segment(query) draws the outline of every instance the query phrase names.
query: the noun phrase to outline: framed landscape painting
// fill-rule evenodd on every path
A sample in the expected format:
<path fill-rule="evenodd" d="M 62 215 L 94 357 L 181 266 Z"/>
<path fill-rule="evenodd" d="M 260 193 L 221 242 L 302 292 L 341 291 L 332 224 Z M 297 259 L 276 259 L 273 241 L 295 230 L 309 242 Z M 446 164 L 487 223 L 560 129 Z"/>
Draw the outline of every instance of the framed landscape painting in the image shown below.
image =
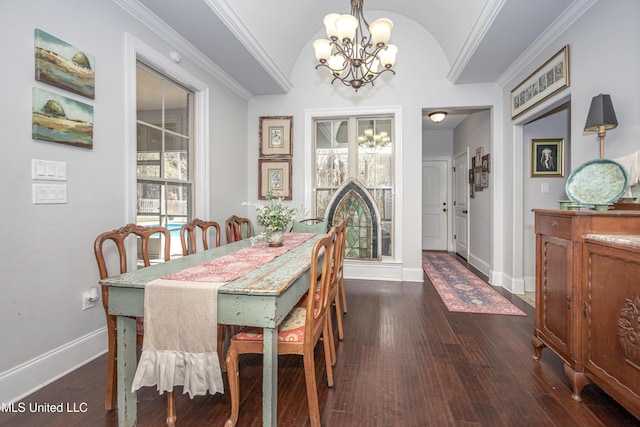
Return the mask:
<path fill-rule="evenodd" d="M 93 145 L 93 106 L 82 103 L 58 94 L 34 87 L 33 92 L 32 119 L 32 139 L 54 142 L 91 149 Z"/>
<path fill-rule="evenodd" d="M 35 79 L 48 84 L 93 99 L 95 98 L 95 88 L 94 57 L 87 53 L 39 29 L 35 29 Z"/>

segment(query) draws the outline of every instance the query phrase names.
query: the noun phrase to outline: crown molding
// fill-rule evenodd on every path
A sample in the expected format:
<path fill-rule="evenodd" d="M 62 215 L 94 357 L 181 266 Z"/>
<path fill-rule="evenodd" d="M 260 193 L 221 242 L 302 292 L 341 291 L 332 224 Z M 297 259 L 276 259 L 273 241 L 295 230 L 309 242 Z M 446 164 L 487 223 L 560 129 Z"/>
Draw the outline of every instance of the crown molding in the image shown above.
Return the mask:
<path fill-rule="evenodd" d="M 503 87 L 528 68 L 532 61 L 540 55 L 589 9 L 598 1 L 596 0 L 576 0 L 537 38 L 532 44 L 521 56 L 517 58 L 514 62 L 496 81 L 497 86 Z"/>
<path fill-rule="evenodd" d="M 239 17 L 229 4 L 227 0 L 205 0 L 205 1 L 232 33 L 247 49 L 250 53 L 261 65 L 285 93 L 289 92 L 293 86 L 277 64 L 271 58 L 250 30 Z"/>
<path fill-rule="evenodd" d="M 201 67 L 235 93 L 247 101 L 254 95 L 241 85 L 190 43 L 143 5 L 136 0 L 111 0 L 117 5 L 132 16 L 150 29 L 160 37 L 169 43 L 195 63 Z"/>
<path fill-rule="evenodd" d="M 462 73 L 484 37 L 498 15 L 507 0 L 488 0 L 481 12 L 479 16 L 463 46 L 451 67 L 447 77 L 453 84 L 456 84 Z"/>

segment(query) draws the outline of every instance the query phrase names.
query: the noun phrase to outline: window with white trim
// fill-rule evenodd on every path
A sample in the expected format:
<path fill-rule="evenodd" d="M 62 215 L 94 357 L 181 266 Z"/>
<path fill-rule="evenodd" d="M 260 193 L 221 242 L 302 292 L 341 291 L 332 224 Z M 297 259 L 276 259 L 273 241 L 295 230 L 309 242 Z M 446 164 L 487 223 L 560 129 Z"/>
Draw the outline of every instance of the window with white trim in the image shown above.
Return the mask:
<path fill-rule="evenodd" d="M 181 225 L 190 220 L 194 209 L 194 198 L 193 125 L 194 93 L 138 61 L 136 76 L 137 137 L 136 165 L 137 187 L 137 202 L 136 223 L 142 225 L 159 225 L 169 228 L 172 232 L 171 256 L 181 254 L 181 247 L 178 233 Z"/>
<path fill-rule="evenodd" d="M 343 182 L 352 177 L 358 180 L 369 192 L 375 201 L 380 214 L 382 234 L 381 248 L 383 257 L 393 257 L 394 207 L 394 181 L 393 177 L 394 153 L 394 116 L 349 116 L 351 117 L 320 118 L 314 119 L 314 168 L 313 187 L 314 191 L 313 210 L 315 216 L 324 218 L 331 198 Z"/>

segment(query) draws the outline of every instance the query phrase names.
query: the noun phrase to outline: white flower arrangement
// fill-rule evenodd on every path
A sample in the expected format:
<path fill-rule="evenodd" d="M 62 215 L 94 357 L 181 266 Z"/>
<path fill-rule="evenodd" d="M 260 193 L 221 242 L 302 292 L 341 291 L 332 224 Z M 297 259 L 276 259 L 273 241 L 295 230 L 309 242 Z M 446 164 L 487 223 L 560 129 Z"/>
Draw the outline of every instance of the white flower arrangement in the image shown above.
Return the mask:
<path fill-rule="evenodd" d="M 277 231 L 285 231 L 289 223 L 291 223 L 295 218 L 297 213 L 296 209 L 287 207 L 282 204 L 282 197 L 273 197 L 273 196 L 270 190 L 267 194 L 267 200 L 254 203 L 250 202 L 244 202 L 243 205 L 255 206 L 256 210 L 256 220 L 257 224 L 263 226 L 267 234 Z"/>

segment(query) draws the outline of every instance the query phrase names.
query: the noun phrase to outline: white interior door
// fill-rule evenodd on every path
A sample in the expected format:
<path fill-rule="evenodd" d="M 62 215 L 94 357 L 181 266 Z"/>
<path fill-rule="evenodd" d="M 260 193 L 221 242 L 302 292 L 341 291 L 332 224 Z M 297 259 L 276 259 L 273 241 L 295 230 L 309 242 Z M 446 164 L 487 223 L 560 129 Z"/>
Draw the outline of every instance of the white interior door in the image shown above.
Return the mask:
<path fill-rule="evenodd" d="M 448 246 L 448 205 L 447 201 L 448 189 L 448 164 L 447 160 L 423 160 L 422 176 L 422 250 L 447 250 Z"/>
<path fill-rule="evenodd" d="M 469 177 L 468 172 L 468 150 L 463 153 L 456 155 L 454 162 L 455 171 L 454 176 L 454 244 L 455 252 L 466 259 L 468 259 L 468 213 L 469 207 L 468 203 L 469 197 L 468 198 L 469 185 L 468 181 Z"/>

